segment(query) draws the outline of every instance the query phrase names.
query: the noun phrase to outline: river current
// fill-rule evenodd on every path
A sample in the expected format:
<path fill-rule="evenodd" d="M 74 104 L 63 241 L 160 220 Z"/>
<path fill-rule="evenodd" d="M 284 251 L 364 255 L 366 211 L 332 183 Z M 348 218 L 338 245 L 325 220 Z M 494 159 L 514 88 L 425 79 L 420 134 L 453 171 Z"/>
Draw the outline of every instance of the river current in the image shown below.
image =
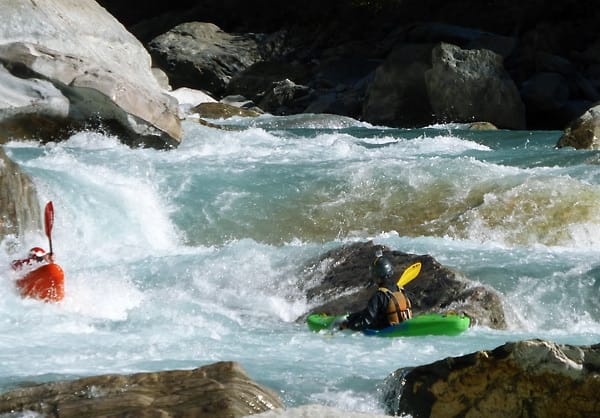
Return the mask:
<path fill-rule="evenodd" d="M 0 392 L 27 382 L 44 382 L 92 375 L 191 368 L 223 360 L 238 361 L 254 380 L 276 391 L 288 407 L 317 404 L 358 412 L 383 413 L 379 397 L 382 380 L 397 368 L 424 364 L 522 339 L 541 338 L 561 343 L 592 344 L 600 342 L 600 161 L 598 152 L 554 148 L 560 131 L 471 131 L 460 125 L 443 125 L 419 129 L 394 129 L 374 126 L 331 114 L 227 120 L 228 130 L 213 129 L 190 121 L 184 123 L 185 136 L 180 148 L 168 151 L 129 148 L 110 135 L 81 131 L 59 143 L 9 142 L 3 149 L 34 180 L 41 204 L 51 200 L 55 210 L 53 244 L 58 263 L 65 269 L 66 299 L 55 305 L 18 297 L 9 263 L 35 245 L 48 246 L 43 230 L 3 240 L 0 250 L 0 321 Z M 457 337 L 374 338 L 356 334 L 323 335 L 310 332 L 297 318 L 312 308 L 297 287 L 304 266 L 323 252 L 349 242 L 371 240 L 399 251 L 429 255 L 475 282 L 492 287 L 501 294 L 509 323 L 507 331 L 476 327 Z"/>

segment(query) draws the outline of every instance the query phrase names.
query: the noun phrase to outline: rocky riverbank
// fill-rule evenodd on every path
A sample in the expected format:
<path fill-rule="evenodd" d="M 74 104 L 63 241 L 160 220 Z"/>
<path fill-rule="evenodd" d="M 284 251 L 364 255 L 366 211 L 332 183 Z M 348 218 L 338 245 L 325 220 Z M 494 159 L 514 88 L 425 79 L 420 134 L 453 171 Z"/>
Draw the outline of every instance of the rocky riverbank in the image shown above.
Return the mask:
<path fill-rule="evenodd" d="M 391 415 L 438 418 L 473 417 L 512 417 L 533 416 L 538 418 L 563 417 L 591 417 L 600 414 L 599 390 L 600 346 L 578 346 L 557 344 L 539 340 L 531 340 L 505 344 L 493 350 L 481 351 L 412 368 L 400 369 L 390 374 L 383 384 L 382 397 L 386 412 Z M 333 418 L 364 418 L 377 415 L 355 413 L 317 406 L 307 406 L 287 409 L 274 392 L 252 381 L 238 363 L 222 362 L 192 370 L 98 376 L 71 381 L 49 383 L 17 389 L 0 395 L 0 414 L 33 413 L 55 418 L 76 417 L 190 417 L 207 418 L 256 416 L 275 418 L 317 416 Z"/>
<path fill-rule="evenodd" d="M 35 3 L 16 0 L 0 4 L 0 81 L 5 93 L 0 104 L 0 142 L 17 139 L 62 140 L 74 129 L 111 129 L 127 144 L 170 148 L 181 141 L 180 110 L 175 94 L 167 94 L 168 87 L 202 90 L 214 97 L 196 103 L 219 100 L 278 114 L 305 112 L 336 113 L 382 125 L 412 127 L 434 123 L 486 121 L 505 129 L 568 129 L 557 145 L 598 149 L 600 111 L 596 104 L 600 87 L 600 40 L 597 33 L 598 12 L 591 2 L 552 3 L 500 1 L 474 5 L 470 2 L 353 2 L 288 2 L 277 7 L 263 2 L 175 2 L 171 11 L 161 10 L 129 21 L 124 18 L 127 13 L 153 10 L 136 2 L 100 3 L 121 7 L 126 27 L 91 0 L 61 0 Z M 386 381 L 385 406 L 389 413 L 419 416 L 598 416 L 598 347 L 561 345 L 537 340 L 512 343 L 493 349 L 396 372 Z M 237 363 L 224 362 L 193 370 L 103 376 L 17 388 L 0 396 L 0 412 L 11 416 L 27 410 L 53 417 L 243 416 L 260 413 L 285 415 L 283 402 L 269 389 L 255 383 Z M 428 256 L 386 250 L 398 269 L 417 259 L 423 262 L 427 280 L 411 283 L 417 310 L 457 309 L 466 312 L 480 324 L 501 330 L 505 325 L 502 307 L 495 293 L 462 279 Z M 352 310 L 369 298 L 359 281 L 372 245 L 363 243 L 330 251 L 306 268 L 304 289 L 309 298 L 328 296 L 318 308 Z M 30 180 L 0 151 L 3 214 L 0 235 L 22 235 L 25 230 L 39 229 L 39 203 Z M 330 416 L 349 416 L 345 411 L 332 411 Z M 212 108 L 211 119 L 223 116 Z M 331 270 L 321 268 L 334 259 Z"/>
<path fill-rule="evenodd" d="M 563 130 L 597 103 L 600 98 L 600 40 L 594 28 L 600 14 L 591 2 L 559 2 L 549 6 L 542 2 L 495 1 L 475 5 L 471 2 L 407 1 L 347 1 L 328 3 L 295 1 L 276 6 L 259 1 L 249 5 L 239 1 L 174 2 L 168 11 L 158 7 L 153 11 L 143 12 L 109 0 L 102 3 L 119 18 L 145 43 L 156 65 L 166 72 L 174 88 L 189 87 L 205 91 L 217 99 L 239 94 L 271 114 L 287 114 L 304 112 L 340 114 L 384 126 L 417 127 L 435 123 L 486 121 L 500 128 Z M 572 125 L 560 146 L 597 147 L 588 123 L 584 130 L 579 122 Z"/>

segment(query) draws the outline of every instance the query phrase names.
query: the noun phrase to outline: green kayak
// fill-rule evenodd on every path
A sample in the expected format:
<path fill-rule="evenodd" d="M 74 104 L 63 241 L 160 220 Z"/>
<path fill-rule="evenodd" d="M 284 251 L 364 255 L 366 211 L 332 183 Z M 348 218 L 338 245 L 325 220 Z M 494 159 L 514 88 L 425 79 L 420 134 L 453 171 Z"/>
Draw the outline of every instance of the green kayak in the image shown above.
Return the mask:
<path fill-rule="evenodd" d="M 418 315 L 397 325 L 378 330 L 367 329 L 363 331 L 363 334 L 371 336 L 390 337 L 440 335 L 454 336 L 463 332 L 470 327 L 470 318 L 466 316 L 452 313 L 444 314 L 430 313 Z M 337 323 L 341 322 L 345 316 L 329 316 L 325 314 L 310 314 L 307 319 L 307 324 L 310 330 L 315 331 L 334 329 Z"/>

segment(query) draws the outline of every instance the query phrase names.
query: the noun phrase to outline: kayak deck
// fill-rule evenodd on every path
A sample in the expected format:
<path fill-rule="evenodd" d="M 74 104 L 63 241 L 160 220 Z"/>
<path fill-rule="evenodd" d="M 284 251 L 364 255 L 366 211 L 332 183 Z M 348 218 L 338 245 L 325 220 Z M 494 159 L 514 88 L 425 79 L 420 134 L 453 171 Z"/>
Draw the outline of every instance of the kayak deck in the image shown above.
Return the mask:
<path fill-rule="evenodd" d="M 444 335 L 451 336 L 458 335 L 468 329 L 470 325 L 470 319 L 468 316 L 451 313 L 446 314 L 432 313 L 418 315 L 397 325 L 392 326 L 379 330 L 367 329 L 362 332 L 366 335 L 384 337 L 420 336 L 431 335 Z M 307 324 L 310 330 L 315 331 L 326 330 L 334 327 L 334 322 L 343 320 L 344 316 L 330 316 L 323 314 L 312 314 L 307 317 Z"/>
<path fill-rule="evenodd" d="M 46 264 L 26 274 L 24 277 L 17 280 L 16 285 L 22 297 L 28 297 L 38 299 L 47 302 L 56 302 L 61 301 L 64 297 L 64 273 L 61 267 L 57 264 Z"/>

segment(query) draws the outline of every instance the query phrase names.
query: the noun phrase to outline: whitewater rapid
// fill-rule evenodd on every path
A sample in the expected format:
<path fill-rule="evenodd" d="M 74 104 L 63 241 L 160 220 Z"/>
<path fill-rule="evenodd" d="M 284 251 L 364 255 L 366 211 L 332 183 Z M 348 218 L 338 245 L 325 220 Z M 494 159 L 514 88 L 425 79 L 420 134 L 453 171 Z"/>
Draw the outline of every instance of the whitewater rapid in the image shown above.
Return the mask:
<path fill-rule="evenodd" d="M 600 168 L 596 152 L 554 148 L 559 132 L 467 131 L 457 124 L 415 130 L 382 128 L 328 114 L 219 121 L 231 130 L 217 130 L 186 121 L 184 143 L 176 150 L 130 149 L 115 138 L 98 132 L 79 132 L 59 143 L 9 142 L 3 149 L 34 180 L 41 205 L 52 199 L 56 211 L 52 244 L 66 275 L 66 300 L 56 305 L 21 299 L 15 292 L 9 262 L 33 245 L 47 245 L 43 230 L 3 240 L 0 251 L 0 282 L 6 291 L 0 297 L 0 389 L 7 390 L 24 382 L 38 382 L 100 374 L 191 368 L 222 360 L 238 360 L 255 380 L 274 389 L 289 407 L 314 403 L 354 411 L 382 413 L 378 390 L 384 378 L 397 368 L 418 365 L 527 338 L 543 338 L 563 343 L 597 344 L 600 334 L 600 307 L 598 303 L 600 235 Z M 474 327 L 461 336 L 379 339 L 356 335 L 315 335 L 296 319 L 312 308 L 298 288 L 306 263 L 333 247 L 370 239 L 402 252 L 427 254 L 471 280 L 499 291 L 511 325 L 505 331 Z"/>

